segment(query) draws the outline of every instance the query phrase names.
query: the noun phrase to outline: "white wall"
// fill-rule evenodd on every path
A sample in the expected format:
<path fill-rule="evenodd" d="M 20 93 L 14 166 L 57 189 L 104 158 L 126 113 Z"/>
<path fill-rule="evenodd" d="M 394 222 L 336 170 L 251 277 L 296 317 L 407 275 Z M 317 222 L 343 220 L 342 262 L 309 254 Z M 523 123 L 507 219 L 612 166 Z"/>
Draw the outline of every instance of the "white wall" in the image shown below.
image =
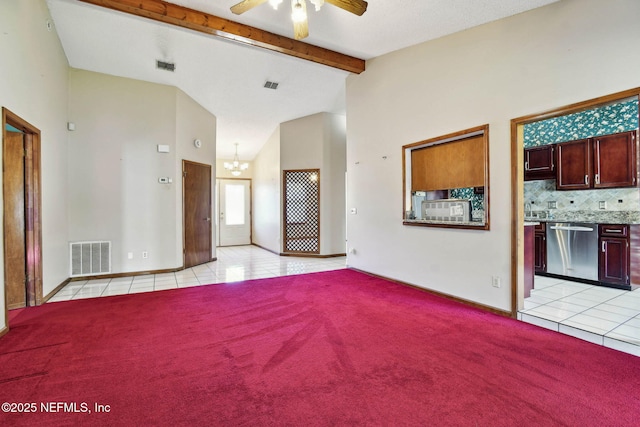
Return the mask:
<path fill-rule="evenodd" d="M 108 240 L 112 242 L 112 273 L 142 271 L 176 267 L 176 197 L 171 185 L 158 184 L 158 177 L 174 175 L 176 160 L 176 88 L 81 70 L 70 70 L 69 120 L 75 123 L 77 129 L 69 135 L 69 241 Z M 170 145 L 170 153 L 157 153 L 157 144 Z M 148 251 L 148 259 L 142 259 L 142 251 Z M 134 254 L 130 261 L 127 257 L 128 251 Z"/>
<path fill-rule="evenodd" d="M 40 130 L 42 141 L 42 223 L 43 292 L 45 296 L 68 277 L 67 218 L 67 164 L 66 153 L 67 133 L 66 129 L 67 113 L 67 61 L 55 30 L 47 31 L 46 21 L 51 19 L 45 1 L 3 0 L 0 4 L 0 55 L 2 64 L 0 68 L 0 106 L 7 108 Z M 0 313 L 4 313 L 4 284 L 0 288 Z M 6 326 L 4 316 L 0 314 L 0 331 Z M 4 278 L 3 266 L 0 261 L 0 277 Z M 0 259 L 4 258 L 0 246 Z"/>
<path fill-rule="evenodd" d="M 69 116 L 76 126 L 76 131 L 69 133 L 69 241 L 106 240 L 112 241 L 112 273 L 144 271 L 181 267 L 183 263 L 182 246 L 182 181 L 181 166 L 184 159 L 212 165 L 212 177 L 215 176 L 215 118 L 181 91 L 173 87 L 80 70 L 70 70 L 70 89 Z M 156 147 L 160 145 L 169 145 L 170 153 L 159 153 Z M 159 184 L 160 176 L 173 179 L 173 184 Z M 192 143 L 196 137 L 204 142 L 199 150 Z M 148 252 L 148 258 L 142 259 L 142 251 Z M 133 253 L 133 260 L 126 257 L 129 252 Z"/>
<path fill-rule="evenodd" d="M 345 117 L 324 113 L 320 113 L 289 121 L 281 124 L 281 170 L 312 169 L 320 169 L 320 255 L 345 254 L 345 174 L 346 148 Z"/>
<path fill-rule="evenodd" d="M 182 183 L 181 179 L 182 173 L 182 160 L 187 160 L 205 164 L 212 166 L 211 174 L 212 180 L 211 187 L 212 217 L 215 211 L 215 179 L 217 170 L 215 158 L 216 154 L 216 133 L 217 121 L 215 116 L 210 113 L 185 93 L 177 88 L 176 93 L 176 135 L 175 139 L 176 149 L 176 166 L 174 180 L 174 185 L 176 197 L 176 265 L 183 266 L 183 210 Z M 212 223 L 212 258 L 216 258 L 216 227 Z M 194 144 L 194 139 L 200 139 L 203 144 L 198 149 Z"/>
<path fill-rule="evenodd" d="M 345 116 L 330 114 L 324 114 L 324 127 L 323 164 L 321 176 L 321 218 L 326 219 L 322 224 L 321 232 L 322 254 L 344 254 L 346 250 L 346 184 L 345 180 L 346 168 L 346 120 Z"/>
<path fill-rule="evenodd" d="M 358 215 L 348 215 L 348 246 L 357 250 L 347 258 L 350 266 L 504 310 L 510 310 L 511 208 L 510 119 L 640 86 L 640 52 L 637 47 L 640 34 L 637 18 L 640 14 L 640 1 L 564 0 L 555 4 L 399 51 L 368 61 L 366 72 L 347 79 L 347 130 L 348 208 L 358 208 Z M 402 145 L 485 124 L 490 124 L 490 199 L 491 231 L 481 231 L 402 226 Z M 498 289 L 491 286 L 491 275 L 502 277 L 502 287 Z"/>
<path fill-rule="evenodd" d="M 252 242 L 275 253 L 281 253 L 281 192 L 282 186 L 280 154 L 280 126 L 278 126 L 264 145 L 253 161 L 252 204 L 253 215 Z"/>

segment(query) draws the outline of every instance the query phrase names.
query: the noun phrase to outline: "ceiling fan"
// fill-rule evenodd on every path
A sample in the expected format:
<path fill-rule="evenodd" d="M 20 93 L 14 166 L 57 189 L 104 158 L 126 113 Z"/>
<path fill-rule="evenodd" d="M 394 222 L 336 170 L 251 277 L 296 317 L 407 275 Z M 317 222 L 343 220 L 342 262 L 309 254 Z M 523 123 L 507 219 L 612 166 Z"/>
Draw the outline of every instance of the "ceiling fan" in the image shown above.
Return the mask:
<path fill-rule="evenodd" d="M 291 16 L 294 27 L 294 36 L 296 40 L 301 40 L 309 35 L 306 7 L 306 0 L 291 0 L 292 13 Z M 368 4 L 366 0 L 308 0 L 315 6 L 315 10 L 319 11 L 323 4 L 326 2 L 342 9 L 360 16 L 366 11 Z M 231 11 L 235 14 L 239 15 L 247 11 L 268 1 L 275 10 L 284 0 L 244 0 L 231 7 Z"/>

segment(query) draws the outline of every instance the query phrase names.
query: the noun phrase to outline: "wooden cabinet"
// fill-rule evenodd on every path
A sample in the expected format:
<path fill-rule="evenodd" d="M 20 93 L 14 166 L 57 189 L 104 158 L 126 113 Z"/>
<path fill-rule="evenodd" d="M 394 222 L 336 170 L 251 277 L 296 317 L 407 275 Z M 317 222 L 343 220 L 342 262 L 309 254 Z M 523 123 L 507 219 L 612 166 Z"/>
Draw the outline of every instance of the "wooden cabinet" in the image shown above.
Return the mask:
<path fill-rule="evenodd" d="M 591 139 L 584 139 L 557 144 L 556 150 L 558 167 L 557 171 L 556 186 L 557 190 L 572 190 L 587 189 L 591 188 L 592 163 L 591 156 Z"/>
<path fill-rule="evenodd" d="M 599 225 L 599 281 L 610 284 L 623 285 L 629 285 L 630 259 L 629 230 L 629 226 L 625 225 Z"/>
<path fill-rule="evenodd" d="M 621 133 L 557 144 L 556 150 L 557 160 L 557 172 L 556 189 L 561 190 L 574 190 L 594 188 L 611 188 L 637 186 L 636 131 Z"/>
<path fill-rule="evenodd" d="M 555 160 L 555 145 L 546 145 L 544 146 L 528 148 L 524 150 L 524 181 L 550 179 L 556 179 Z"/>
<path fill-rule="evenodd" d="M 633 131 L 593 138 L 593 161 L 594 165 L 593 172 L 594 176 L 593 185 L 594 188 L 606 188 L 636 186 L 636 160 L 635 131 Z"/>
<path fill-rule="evenodd" d="M 541 223 L 536 225 L 534 231 L 534 269 L 535 273 L 542 273 L 546 272 L 546 227 L 545 223 Z"/>

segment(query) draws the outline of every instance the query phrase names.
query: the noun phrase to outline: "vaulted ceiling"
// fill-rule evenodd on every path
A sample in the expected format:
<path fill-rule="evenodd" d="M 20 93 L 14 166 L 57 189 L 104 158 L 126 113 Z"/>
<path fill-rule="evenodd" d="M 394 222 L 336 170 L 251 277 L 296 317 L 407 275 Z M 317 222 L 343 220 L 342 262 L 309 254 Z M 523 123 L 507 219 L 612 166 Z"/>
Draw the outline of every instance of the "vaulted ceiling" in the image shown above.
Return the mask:
<path fill-rule="evenodd" d="M 59 36 L 71 67 L 152 82 L 177 86 L 218 117 L 217 154 L 219 158 L 231 158 L 238 141 L 240 158 L 251 160 L 280 123 L 320 112 L 345 113 L 345 80 L 350 72 L 328 66 L 193 30 L 75 0 L 47 0 Z M 317 12 L 308 4 L 309 36 L 303 42 L 364 60 L 370 59 L 399 49 L 552 3 L 559 0 L 405 0 L 401 1 L 369 0 L 367 11 L 359 17 L 327 3 Z M 171 3 L 270 32 L 293 40 L 290 4 L 285 0 L 276 11 L 266 3 L 240 15 L 231 14 L 230 7 L 240 0 L 173 0 Z M 177 69 L 173 73 L 156 68 L 156 59 L 174 63 Z M 265 81 L 279 82 L 277 90 L 263 88 Z M 101 0 L 102 3 L 117 3 L 122 0 Z M 143 5 L 146 0 L 136 0 L 136 4 Z"/>

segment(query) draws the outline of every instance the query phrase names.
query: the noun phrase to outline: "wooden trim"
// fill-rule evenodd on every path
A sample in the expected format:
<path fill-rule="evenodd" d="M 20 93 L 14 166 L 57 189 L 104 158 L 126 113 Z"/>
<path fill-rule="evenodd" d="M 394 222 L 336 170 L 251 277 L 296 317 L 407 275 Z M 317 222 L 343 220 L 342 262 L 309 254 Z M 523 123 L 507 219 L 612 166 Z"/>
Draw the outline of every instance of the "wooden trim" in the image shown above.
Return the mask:
<path fill-rule="evenodd" d="M 2 134 L 4 138 L 6 123 L 24 132 L 25 136 L 25 147 L 27 151 L 25 161 L 25 233 L 26 255 L 26 272 L 28 277 L 27 286 L 27 306 L 39 305 L 43 303 L 42 262 L 42 233 L 41 168 L 41 135 L 40 130 L 3 106 L 2 111 Z M 8 326 L 8 312 L 5 290 L 5 318 Z"/>
<path fill-rule="evenodd" d="M 451 228 L 477 230 L 490 230 L 490 160 L 489 151 L 490 139 L 489 124 L 485 124 L 479 126 L 424 140 L 402 146 L 402 204 L 403 210 L 401 218 L 403 218 L 403 225 L 423 227 Z M 433 145 L 437 145 L 452 142 L 456 142 L 478 137 L 482 136 L 484 163 L 484 189 L 483 194 L 484 202 L 485 222 L 481 225 L 460 225 L 453 223 L 425 223 L 406 221 L 407 179 L 407 163 L 411 162 L 411 156 L 407 157 L 407 150 L 413 150 Z"/>
<path fill-rule="evenodd" d="M 281 254 L 280 252 L 272 250 L 268 248 L 262 246 L 253 242 L 250 244 L 252 245 L 267 251 L 280 256 Z"/>
<path fill-rule="evenodd" d="M 48 302 L 50 298 L 51 298 L 58 292 L 71 282 L 72 282 L 72 278 L 68 278 L 60 284 L 49 293 L 45 296 L 43 298 L 43 303 L 44 303 Z"/>
<path fill-rule="evenodd" d="M 153 270 L 146 271 L 126 272 L 121 273 L 109 274 L 87 276 L 83 276 L 73 277 L 67 280 L 72 282 L 77 281 L 85 280 L 110 279 L 124 277 L 145 275 L 158 274 L 170 273 L 185 270 L 184 266 L 180 267 L 167 269 Z M 212 260 L 217 260 L 217 258 L 212 258 Z"/>
<path fill-rule="evenodd" d="M 160 0 L 79 0 L 83 2 L 141 17 L 219 37 L 229 41 L 257 47 L 303 59 L 358 74 L 362 73 L 365 69 L 365 61 L 360 59 L 285 37 L 203 12 Z"/>
<path fill-rule="evenodd" d="M 444 293 L 430 289 L 422 287 L 406 282 L 373 273 L 367 271 L 349 267 L 348 269 L 360 272 L 370 276 L 383 279 L 395 283 L 422 291 L 448 300 L 457 302 L 475 308 L 505 317 L 513 317 L 510 312 L 502 310 L 489 306 L 481 304 Z"/>
<path fill-rule="evenodd" d="M 281 256 L 292 257 L 297 257 L 318 258 L 329 258 L 346 256 L 346 253 L 330 254 L 321 255 L 321 254 L 300 253 L 294 252 L 289 252 L 287 253 L 282 253 L 278 254 Z"/>
<path fill-rule="evenodd" d="M 512 316 L 516 318 L 518 310 L 518 299 L 520 291 L 518 287 L 519 266 L 524 255 L 519 253 L 518 245 L 524 238 L 524 217 L 523 206 L 524 202 L 520 186 L 523 186 L 522 176 L 524 167 L 520 160 L 519 153 L 523 148 L 521 137 L 519 133 L 519 127 L 529 123 L 579 112 L 628 98 L 636 97 L 640 98 L 640 88 L 634 88 L 557 108 L 534 114 L 519 117 L 511 120 L 511 197 L 512 201 L 511 212 L 511 282 Z"/>
<path fill-rule="evenodd" d="M 2 337 L 9 332 L 9 330 L 8 323 L 4 328 L 0 330 L 0 338 Z"/>

